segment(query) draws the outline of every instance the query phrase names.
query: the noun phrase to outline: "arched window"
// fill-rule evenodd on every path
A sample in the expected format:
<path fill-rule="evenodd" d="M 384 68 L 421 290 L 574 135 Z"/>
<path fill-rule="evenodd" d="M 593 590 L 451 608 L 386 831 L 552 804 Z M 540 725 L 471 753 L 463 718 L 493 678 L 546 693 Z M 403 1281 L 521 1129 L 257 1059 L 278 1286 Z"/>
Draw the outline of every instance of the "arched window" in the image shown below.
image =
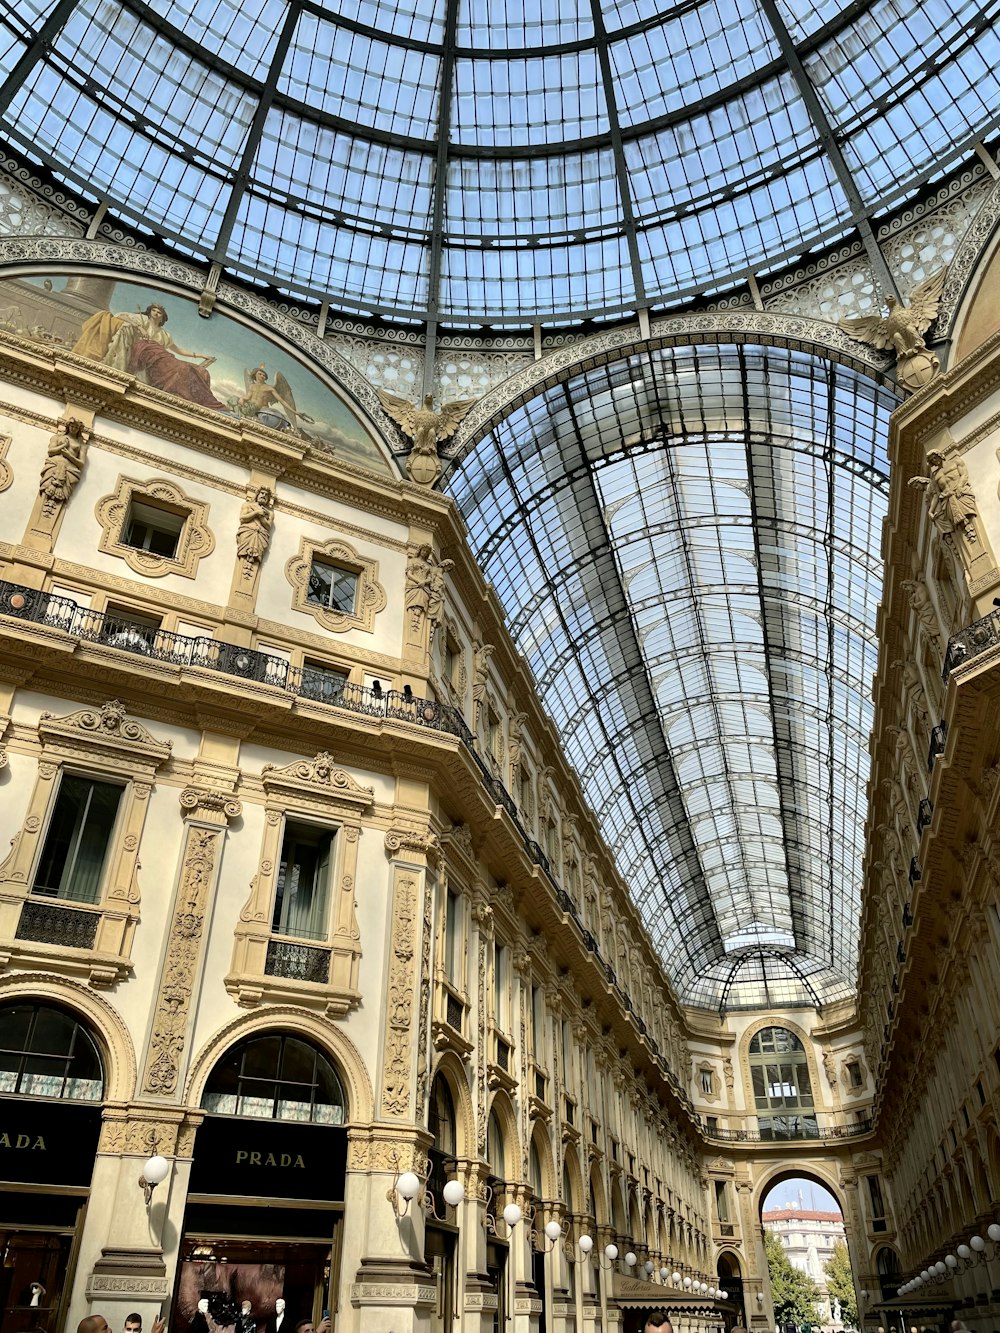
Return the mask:
<path fill-rule="evenodd" d="M 901 1271 L 899 1259 L 894 1250 L 886 1245 L 878 1250 L 876 1257 L 876 1263 L 882 1298 L 884 1300 L 894 1299 L 901 1280 Z"/>
<path fill-rule="evenodd" d="M 504 1145 L 503 1134 L 495 1111 L 491 1111 L 488 1122 L 487 1133 L 487 1156 L 490 1167 L 490 1175 L 499 1180 L 504 1180 L 506 1176 Z"/>
<path fill-rule="evenodd" d="M 454 1103 L 447 1082 L 439 1072 L 435 1077 L 432 1087 L 429 1114 L 429 1130 L 435 1141 L 434 1146 L 441 1153 L 449 1157 L 454 1157 L 456 1153 L 456 1135 Z"/>
<path fill-rule="evenodd" d="M 96 1102 L 104 1096 L 104 1071 L 96 1043 L 87 1030 L 69 1012 L 47 1005 L 28 1001 L 2 1006 L 0 1014 L 0 1093 Z"/>
<path fill-rule="evenodd" d="M 345 1118 L 345 1097 L 340 1080 L 331 1062 L 316 1048 L 304 1039 L 285 1033 L 274 1033 L 245 1040 L 227 1052 L 213 1069 L 204 1092 L 202 1105 L 209 1112 L 255 1118 L 342 1125 Z"/>
<path fill-rule="evenodd" d="M 794 1033 L 780 1027 L 768 1027 L 755 1034 L 749 1045 L 749 1063 L 760 1134 L 763 1139 L 776 1140 L 818 1137 L 818 1132 L 807 1055 L 801 1042 Z"/>

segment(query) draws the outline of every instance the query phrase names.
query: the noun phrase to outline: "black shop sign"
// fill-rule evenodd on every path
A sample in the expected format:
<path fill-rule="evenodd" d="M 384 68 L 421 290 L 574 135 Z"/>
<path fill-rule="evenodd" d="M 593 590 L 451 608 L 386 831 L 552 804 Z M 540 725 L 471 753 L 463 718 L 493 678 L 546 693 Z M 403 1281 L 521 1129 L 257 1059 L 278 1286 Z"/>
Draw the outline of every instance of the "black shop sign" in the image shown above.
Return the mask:
<path fill-rule="evenodd" d="M 77 1186 L 90 1186 L 100 1132 L 102 1115 L 101 1106 L 68 1102 L 0 1097 L 0 1180 L 8 1183 Z"/>
<path fill-rule="evenodd" d="M 192 1193 L 221 1196 L 303 1199 L 342 1202 L 344 1197 L 348 1134 L 345 1127 L 208 1115 L 196 1133 L 190 1189 Z"/>

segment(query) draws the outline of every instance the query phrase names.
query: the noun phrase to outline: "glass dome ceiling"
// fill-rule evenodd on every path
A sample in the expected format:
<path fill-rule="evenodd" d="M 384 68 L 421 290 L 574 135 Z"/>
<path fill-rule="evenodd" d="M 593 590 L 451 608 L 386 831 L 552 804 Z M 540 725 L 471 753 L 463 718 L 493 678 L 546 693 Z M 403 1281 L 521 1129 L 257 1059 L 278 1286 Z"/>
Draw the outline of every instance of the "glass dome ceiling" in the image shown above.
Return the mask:
<path fill-rule="evenodd" d="M 867 221 L 958 160 L 1000 117 L 1000 0 L 432 0 L 156 0 L 0 0 L 0 112 L 9 141 L 70 184 L 194 255 L 289 292 L 329 301 L 335 310 L 456 324 L 566 322 L 664 304 L 730 285 L 850 234 L 871 238 Z"/>
<path fill-rule="evenodd" d="M 618 865 L 682 1000 L 707 1007 L 763 1007 L 777 1003 L 822 1005 L 854 994 L 872 706 L 870 688 L 877 664 L 876 613 L 883 583 L 879 544 L 888 498 L 887 423 L 897 397 L 855 371 L 795 350 L 726 345 L 650 350 L 586 371 L 527 400 L 451 468 L 446 483 L 468 525 L 473 552 L 492 583 Z"/>

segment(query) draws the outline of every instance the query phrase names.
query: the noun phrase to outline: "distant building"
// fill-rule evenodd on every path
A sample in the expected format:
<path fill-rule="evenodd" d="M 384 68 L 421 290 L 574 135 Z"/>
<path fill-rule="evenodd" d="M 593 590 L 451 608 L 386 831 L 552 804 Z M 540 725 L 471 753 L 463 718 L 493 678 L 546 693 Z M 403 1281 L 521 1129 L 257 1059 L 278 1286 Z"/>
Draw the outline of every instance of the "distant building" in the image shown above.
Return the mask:
<path fill-rule="evenodd" d="M 761 1216 L 764 1227 L 778 1237 L 792 1265 L 816 1281 L 820 1294 L 819 1306 L 822 1326 L 838 1333 L 844 1326 L 840 1313 L 839 1302 L 834 1305 L 828 1293 L 825 1266 L 829 1261 L 838 1242 L 846 1242 L 844 1223 L 840 1212 L 809 1209 L 789 1203 L 783 1208 L 764 1211 Z"/>

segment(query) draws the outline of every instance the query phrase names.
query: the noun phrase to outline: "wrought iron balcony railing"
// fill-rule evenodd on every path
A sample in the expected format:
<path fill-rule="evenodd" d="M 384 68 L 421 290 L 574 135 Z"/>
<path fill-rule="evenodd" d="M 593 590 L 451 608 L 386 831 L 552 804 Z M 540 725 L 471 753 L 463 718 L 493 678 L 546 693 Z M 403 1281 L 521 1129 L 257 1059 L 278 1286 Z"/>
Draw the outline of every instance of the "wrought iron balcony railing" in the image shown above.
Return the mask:
<path fill-rule="evenodd" d="M 634 1009 L 632 1001 L 582 921 L 577 906 L 556 879 L 548 855 L 525 829 L 518 806 L 489 762 L 483 756 L 477 739 L 460 712 L 452 706 L 414 695 L 408 686 L 401 691 L 354 684 L 311 666 L 295 666 L 283 657 L 204 636 L 190 636 L 166 631 L 121 614 L 95 611 L 65 597 L 0 579 L 0 615 L 48 626 L 84 641 L 104 645 L 150 661 L 217 672 L 364 716 L 407 722 L 456 736 L 478 769 L 484 788 L 512 820 L 530 860 L 544 873 L 558 906 L 571 919 L 585 947 L 596 956 L 610 986 L 619 993 L 624 1011 L 631 1014 L 677 1097 L 692 1111 L 690 1098 Z M 298 965 L 286 951 L 270 960 L 272 967 L 294 969 L 273 974 L 291 976 Z"/>
<path fill-rule="evenodd" d="M 863 1121 L 853 1124 L 818 1127 L 800 1120 L 799 1125 L 789 1124 L 783 1133 L 770 1132 L 763 1134 L 758 1129 L 737 1129 L 703 1126 L 702 1131 L 707 1139 L 726 1142 L 781 1143 L 792 1140 L 837 1140 L 853 1138 L 871 1133 L 873 1128 L 872 1120 L 866 1117 Z"/>

